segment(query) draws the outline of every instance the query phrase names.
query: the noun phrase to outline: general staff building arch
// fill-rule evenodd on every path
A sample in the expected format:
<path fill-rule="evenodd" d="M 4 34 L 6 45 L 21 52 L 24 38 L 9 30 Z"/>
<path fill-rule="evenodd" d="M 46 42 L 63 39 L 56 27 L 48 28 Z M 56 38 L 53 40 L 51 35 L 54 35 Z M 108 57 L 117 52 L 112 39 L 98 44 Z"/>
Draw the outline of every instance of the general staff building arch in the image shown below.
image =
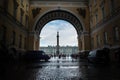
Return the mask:
<path fill-rule="evenodd" d="M 45 24 L 52 20 L 60 19 L 65 20 L 69 22 L 75 27 L 78 37 L 78 46 L 80 50 L 85 49 L 85 50 L 89 50 L 90 49 L 90 45 L 87 44 L 90 44 L 88 39 L 90 39 L 89 30 L 89 22 L 87 22 L 89 19 L 88 15 L 89 16 L 88 12 L 89 12 L 87 5 L 86 4 L 85 5 L 86 1 L 85 2 L 81 2 L 81 5 L 78 5 L 77 3 L 78 1 L 74 3 L 71 2 L 72 1 L 68 2 L 68 1 L 64 3 L 64 1 L 62 2 L 52 2 L 57 4 L 51 4 L 53 3 L 48 1 L 48 4 L 50 4 L 46 6 L 45 7 L 44 2 L 39 3 L 35 3 L 35 1 L 31 1 L 31 16 L 35 16 L 33 17 L 35 18 L 31 19 L 35 21 L 30 22 L 35 24 L 32 24 L 31 29 L 31 34 L 32 32 L 34 36 L 36 35 L 36 39 L 34 38 L 36 42 L 29 42 L 32 43 L 36 43 L 33 45 L 40 46 L 38 45 L 37 45 L 39 41 L 40 38 L 39 37 L 41 31 Z M 62 6 L 57 5 L 58 3 Z M 36 15 L 32 14 L 35 13 L 36 13 Z M 70 4 L 72 3 L 72 7 Z M 33 40 L 33 36 L 29 36 L 32 37 Z M 37 11 L 38 9 L 38 13 Z M 85 41 L 86 40 L 88 41 Z M 82 46 L 83 45 L 85 46 Z"/>

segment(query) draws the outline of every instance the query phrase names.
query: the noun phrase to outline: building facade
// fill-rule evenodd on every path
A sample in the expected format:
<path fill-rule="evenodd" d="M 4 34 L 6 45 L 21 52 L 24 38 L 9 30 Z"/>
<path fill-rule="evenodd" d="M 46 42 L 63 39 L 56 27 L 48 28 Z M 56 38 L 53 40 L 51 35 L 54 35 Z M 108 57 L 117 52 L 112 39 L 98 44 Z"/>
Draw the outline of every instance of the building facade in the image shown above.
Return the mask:
<path fill-rule="evenodd" d="M 28 49 L 28 44 L 27 46 L 28 42 L 27 44 L 28 40 L 27 42 L 28 37 L 29 23 L 28 25 L 29 21 L 29 0 L 1 0 L 0 3 L 0 44 L 4 44 L 5 45 L 9 48 L 13 48 L 19 51 L 23 51 Z"/>
<path fill-rule="evenodd" d="M 59 47 L 59 54 L 64 54 L 70 56 L 68 55 L 74 54 L 79 52 L 78 47 L 76 46 L 63 46 Z M 43 50 L 46 54 L 53 55 L 57 55 L 56 51 L 57 53 L 56 49 L 57 51 L 56 46 L 49 46 L 47 47 L 40 47 L 40 50 Z"/>
<path fill-rule="evenodd" d="M 41 0 L 1 0 L 0 5 L 0 45 L 4 44 L 5 45 L 9 48 L 14 48 L 19 51 L 34 50 L 39 50 L 39 44 L 40 38 L 39 36 L 42 29 L 46 23 L 53 20 L 60 19 L 65 20 L 69 22 L 75 27 L 78 37 L 78 45 L 79 51 L 84 50 L 91 50 L 108 46 L 112 48 L 115 48 L 120 46 L 120 24 L 119 26 L 120 20 L 120 0 L 69 0 L 71 1 L 65 0 L 45 0 L 47 1 Z"/>
<path fill-rule="evenodd" d="M 120 24 L 119 26 L 120 20 L 120 1 L 118 0 L 90 0 L 89 4 L 90 14 L 90 29 L 91 33 L 90 31 L 91 37 L 91 49 L 101 48 L 105 46 L 110 46 L 108 47 L 114 48 L 120 46 Z"/>

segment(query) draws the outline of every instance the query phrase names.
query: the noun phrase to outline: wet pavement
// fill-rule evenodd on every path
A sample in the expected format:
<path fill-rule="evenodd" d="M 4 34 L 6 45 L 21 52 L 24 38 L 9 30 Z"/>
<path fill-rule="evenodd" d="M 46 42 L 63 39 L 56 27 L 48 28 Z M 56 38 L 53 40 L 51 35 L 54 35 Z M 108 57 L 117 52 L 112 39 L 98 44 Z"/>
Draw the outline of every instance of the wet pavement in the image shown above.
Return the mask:
<path fill-rule="evenodd" d="M 108 65 L 100 64 L 95 65 L 87 62 L 88 61 L 83 60 L 79 60 L 71 59 L 71 57 L 61 58 L 53 57 L 47 62 L 41 62 L 43 61 L 31 63 L 26 63 L 12 64 L 7 64 L 2 67 L 1 66 L 0 73 L 0 80 L 120 80 L 120 66 L 118 65 L 112 64 Z"/>

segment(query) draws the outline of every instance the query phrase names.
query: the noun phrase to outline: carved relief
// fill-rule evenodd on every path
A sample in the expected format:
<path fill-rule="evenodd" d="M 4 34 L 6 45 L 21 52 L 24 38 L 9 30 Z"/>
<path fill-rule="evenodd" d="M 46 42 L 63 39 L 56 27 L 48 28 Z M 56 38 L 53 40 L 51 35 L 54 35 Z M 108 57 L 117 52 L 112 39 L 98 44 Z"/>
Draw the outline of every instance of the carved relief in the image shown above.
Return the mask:
<path fill-rule="evenodd" d="M 72 24 L 76 27 L 74 28 L 78 28 L 82 31 L 83 31 L 82 25 L 81 24 L 79 20 L 73 15 L 71 13 L 59 10 L 55 11 L 51 11 L 53 12 L 46 14 L 42 17 L 40 19 L 38 23 L 39 24 L 41 25 L 39 26 L 37 26 L 36 25 L 35 30 L 40 29 L 48 22 L 52 20 L 58 19 L 62 19 L 66 20 L 71 23 L 74 23 Z M 37 27 L 38 27 L 38 28 L 37 29 Z M 79 27 L 80 27 L 81 28 L 79 28 Z"/>
<path fill-rule="evenodd" d="M 80 15 L 84 18 L 86 17 L 86 10 L 83 8 L 78 8 L 77 10 Z"/>
<path fill-rule="evenodd" d="M 37 16 L 38 13 L 39 15 L 39 13 L 41 9 L 42 8 L 36 8 L 32 10 L 32 12 L 33 18 Z"/>

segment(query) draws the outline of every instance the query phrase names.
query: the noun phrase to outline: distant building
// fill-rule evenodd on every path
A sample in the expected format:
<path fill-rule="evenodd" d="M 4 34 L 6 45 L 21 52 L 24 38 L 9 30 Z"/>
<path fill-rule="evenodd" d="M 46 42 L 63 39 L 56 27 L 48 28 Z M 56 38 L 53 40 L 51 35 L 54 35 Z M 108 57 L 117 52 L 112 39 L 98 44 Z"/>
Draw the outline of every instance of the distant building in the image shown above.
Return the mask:
<path fill-rule="evenodd" d="M 60 54 L 64 54 L 69 55 L 74 53 L 78 53 L 78 47 L 76 46 L 62 46 L 59 48 L 59 52 Z M 54 55 L 58 54 L 56 52 L 56 46 L 50 46 L 46 47 L 40 47 L 40 50 L 43 50 L 46 54 L 50 54 Z"/>

